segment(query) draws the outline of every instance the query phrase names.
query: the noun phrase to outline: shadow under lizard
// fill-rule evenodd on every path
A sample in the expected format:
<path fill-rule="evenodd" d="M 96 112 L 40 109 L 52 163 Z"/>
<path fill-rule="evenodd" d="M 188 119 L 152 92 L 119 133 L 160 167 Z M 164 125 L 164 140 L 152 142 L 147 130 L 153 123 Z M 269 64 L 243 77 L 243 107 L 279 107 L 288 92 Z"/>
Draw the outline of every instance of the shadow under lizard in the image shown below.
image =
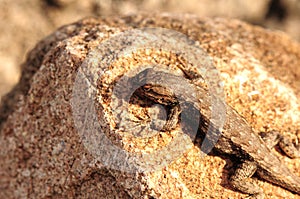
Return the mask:
<path fill-rule="evenodd" d="M 294 157 L 299 156 L 299 152 L 289 139 L 283 137 L 278 133 L 274 131 L 265 134 L 265 137 L 261 137 L 254 133 L 252 129 L 245 119 L 241 116 L 231 107 L 225 104 L 226 112 L 226 121 L 221 131 L 215 130 L 220 135 L 214 147 L 213 151 L 217 151 L 217 153 L 225 156 L 234 157 L 233 162 L 239 161 L 235 171 L 231 176 L 229 180 L 232 187 L 244 193 L 249 194 L 254 198 L 263 198 L 264 194 L 261 188 L 257 186 L 251 177 L 256 173 L 261 178 L 265 180 L 278 185 L 295 193 L 300 195 L 300 178 L 291 172 L 272 152 L 271 148 L 278 144 L 290 157 Z M 208 90 L 200 87 L 197 91 L 202 99 L 200 105 L 194 105 L 192 100 L 185 96 L 186 88 L 180 88 L 180 83 L 175 75 L 167 80 L 171 83 L 177 84 L 180 92 L 179 96 L 175 96 L 172 91 L 158 84 L 154 85 L 146 84 L 135 91 L 135 94 L 140 98 L 149 100 L 167 107 L 169 110 L 167 120 L 162 130 L 167 131 L 174 129 L 179 121 L 179 117 L 182 107 L 179 106 L 178 97 L 180 97 L 186 101 L 186 106 L 191 106 L 187 109 L 191 110 L 187 115 L 191 123 L 199 124 L 197 136 L 203 137 L 207 135 L 208 126 L 210 122 L 209 115 L 211 105 L 208 96 Z M 134 77 L 134 81 L 146 81 L 150 79 L 156 79 L 159 83 L 159 78 L 166 77 L 167 73 L 161 71 L 157 71 L 152 68 L 147 68 Z M 201 121 L 194 121 L 193 114 L 195 110 L 200 112 Z"/>

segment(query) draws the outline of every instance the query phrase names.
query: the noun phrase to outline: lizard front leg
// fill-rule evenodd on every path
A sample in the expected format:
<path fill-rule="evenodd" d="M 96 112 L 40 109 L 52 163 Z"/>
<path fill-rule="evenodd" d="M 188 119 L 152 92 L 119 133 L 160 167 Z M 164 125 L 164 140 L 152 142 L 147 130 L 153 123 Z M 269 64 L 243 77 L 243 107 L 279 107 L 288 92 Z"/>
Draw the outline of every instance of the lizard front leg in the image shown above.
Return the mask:
<path fill-rule="evenodd" d="M 175 129 L 178 122 L 178 119 L 181 112 L 180 106 L 178 105 L 176 105 L 171 107 L 170 106 L 170 110 L 169 108 L 167 119 L 165 124 L 161 130 L 162 131 L 167 131 Z"/>
<path fill-rule="evenodd" d="M 178 101 L 174 94 L 169 90 L 166 88 L 159 85 L 151 85 L 147 84 L 137 90 L 136 93 L 139 97 L 143 98 L 147 98 L 155 103 L 163 105 L 167 110 L 168 112 L 166 122 L 161 130 L 162 131 L 169 131 L 175 129 L 178 122 L 180 113 L 181 113 L 181 109 Z"/>

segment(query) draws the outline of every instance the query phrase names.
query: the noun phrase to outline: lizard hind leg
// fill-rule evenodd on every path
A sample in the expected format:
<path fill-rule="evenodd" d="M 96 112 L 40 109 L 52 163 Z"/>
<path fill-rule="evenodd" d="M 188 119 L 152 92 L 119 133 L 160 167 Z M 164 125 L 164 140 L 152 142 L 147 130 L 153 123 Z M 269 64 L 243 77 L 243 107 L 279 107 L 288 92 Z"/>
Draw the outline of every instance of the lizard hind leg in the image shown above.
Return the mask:
<path fill-rule="evenodd" d="M 256 184 L 255 180 L 251 178 L 256 171 L 257 167 L 256 163 L 252 161 L 247 160 L 238 165 L 235 171 L 229 180 L 232 187 L 237 190 L 239 191 L 251 195 L 247 198 L 255 199 L 253 198 L 264 198 L 264 195 L 262 189 Z"/>
<path fill-rule="evenodd" d="M 291 138 L 281 135 L 279 132 L 275 131 L 271 131 L 267 133 L 262 132 L 260 135 L 266 144 L 269 148 L 273 148 L 274 146 L 278 145 L 280 148 L 288 157 L 293 158 L 300 158 L 300 154 L 299 145 L 297 147 L 293 142 Z"/>

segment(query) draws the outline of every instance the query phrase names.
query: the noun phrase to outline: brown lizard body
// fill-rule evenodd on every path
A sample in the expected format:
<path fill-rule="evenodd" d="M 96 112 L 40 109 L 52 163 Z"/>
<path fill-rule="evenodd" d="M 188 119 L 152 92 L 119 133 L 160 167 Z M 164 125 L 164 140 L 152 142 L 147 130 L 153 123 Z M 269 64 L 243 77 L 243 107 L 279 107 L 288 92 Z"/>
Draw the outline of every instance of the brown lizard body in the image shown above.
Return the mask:
<path fill-rule="evenodd" d="M 256 196 L 263 196 L 262 189 L 255 185 L 251 178 L 254 173 L 258 174 L 261 178 L 278 185 L 298 194 L 300 194 L 300 178 L 294 174 L 272 153 L 271 148 L 281 141 L 281 146 L 287 146 L 288 141 L 275 132 L 266 134 L 270 137 L 273 136 L 273 140 L 265 139 L 254 133 L 247 121 L 241 116 L 229 105 L 225 105 L 226 109 L 226 121 L 222 130 L 215 129 L 211 138 L 213 143 L 214 136 L 220 135 L 213 149 L 221 154 L 230 155 L 240 162 L 235 172 L 230 178 L 231 185 L 236 189 L 242 192 Z M 201 118 L 198 129 L 197 137 L 209 136 L 207 133 L 210 120 L 210 112 L 211 108 L 208 90 L 200 87 L 197 92 L 201 96 L 200 105 L 192 104 L 192 112 L 191 107 L 186 108 L 184 103 L 180 105 L 184 107 L 179 107 L 178 98 L 182 98 L 189 104 L 194 101 L 185 94 L 186 88 L 180 86 L 179 81 L 175 75 L 171 75 L 164 72 L 159 72 L 152 69 L 146 69 L 134 77 L 136 81 L 144 82 L 146 84 L 136 91 L 137 96 L 144 99 L 146 98 L 156 103 L 161 104 L 171 109 L 169 113 L 168 119 L 163 129 L 165 131 L 173 129 L 177 123 L 179 115 L 184 108 L 191 111 L 186 115 L 193 125 L 198 122 L 193 118 L 193 112 L 199 110 Z M 178 85 L 177 90 L 181 93 L 176 96 L 168 89 L 160 85 L 161 77 L 166 77 L 168 85 L 174 84 Z M 294 146 L 289 145 L 289 149 L 282 148 L 287 151 L 291 151 L 295 149 L 295 154 L 298 152 Z M 156 84 L 147 84 L 147 80 L 156 81 Z"/>

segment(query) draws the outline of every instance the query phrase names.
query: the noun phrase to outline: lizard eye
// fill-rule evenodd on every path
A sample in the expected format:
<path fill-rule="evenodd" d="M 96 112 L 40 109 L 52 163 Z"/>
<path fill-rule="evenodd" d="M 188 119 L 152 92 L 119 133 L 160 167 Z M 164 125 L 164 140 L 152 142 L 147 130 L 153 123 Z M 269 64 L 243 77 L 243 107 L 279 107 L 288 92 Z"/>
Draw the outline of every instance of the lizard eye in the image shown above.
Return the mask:
<path fill-rule="evenodd" d="M 144 85 L 143 88 L 143 90 L 148 91 L 150 91 L 151 90 L 151 86 L 149 85 Z"/>

